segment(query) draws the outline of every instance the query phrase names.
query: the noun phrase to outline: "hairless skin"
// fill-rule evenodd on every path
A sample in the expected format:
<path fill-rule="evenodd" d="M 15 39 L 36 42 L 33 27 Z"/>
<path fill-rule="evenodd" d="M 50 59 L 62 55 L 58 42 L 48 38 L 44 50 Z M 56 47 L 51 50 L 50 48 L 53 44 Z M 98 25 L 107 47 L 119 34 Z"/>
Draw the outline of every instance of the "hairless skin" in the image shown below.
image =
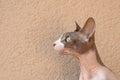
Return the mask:
<path fill-rule="evenodd" d="M 79 62 L 80 68 L 80 75 L 79 80 L 117 80 L 114 74 L 109 68 L 104 65 L 98 53 L 95 43 L 95 36 L 94 38 L 95 30 L 95 25 L 96 27 L 94 19 L 91 16 L 85 23 L 82 29 L 78 24 L 75 21 L 76 25 L 76 30 L 72 32 L 67 32 L 63 34 L 62 35 L 57 41 L 55 41 L 53 45 L 55 50 L 61 54 L 66 55 L 71 55 L 75 57 Z"/>

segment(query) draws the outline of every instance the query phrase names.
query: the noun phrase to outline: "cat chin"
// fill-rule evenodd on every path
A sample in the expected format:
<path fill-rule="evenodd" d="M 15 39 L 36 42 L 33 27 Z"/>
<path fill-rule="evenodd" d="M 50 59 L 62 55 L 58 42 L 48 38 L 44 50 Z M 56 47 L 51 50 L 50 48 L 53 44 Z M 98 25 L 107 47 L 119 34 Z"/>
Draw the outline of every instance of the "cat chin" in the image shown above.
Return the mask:
<path fill-rule="evenodd" d="M 64 47 L 55 46 L 54 49 L 58 52 L 62 52 L 64 49 Z"/>

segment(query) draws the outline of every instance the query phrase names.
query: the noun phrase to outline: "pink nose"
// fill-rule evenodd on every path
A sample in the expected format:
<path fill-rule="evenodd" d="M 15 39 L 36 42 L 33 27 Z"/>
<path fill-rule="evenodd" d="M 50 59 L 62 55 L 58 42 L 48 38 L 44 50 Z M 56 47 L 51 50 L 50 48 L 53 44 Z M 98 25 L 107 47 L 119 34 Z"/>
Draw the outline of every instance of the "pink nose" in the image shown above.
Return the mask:
<path fill-rule="evenodd" d="M 53 45 L 54 46 L 56 46 L 55 42 Z"/>

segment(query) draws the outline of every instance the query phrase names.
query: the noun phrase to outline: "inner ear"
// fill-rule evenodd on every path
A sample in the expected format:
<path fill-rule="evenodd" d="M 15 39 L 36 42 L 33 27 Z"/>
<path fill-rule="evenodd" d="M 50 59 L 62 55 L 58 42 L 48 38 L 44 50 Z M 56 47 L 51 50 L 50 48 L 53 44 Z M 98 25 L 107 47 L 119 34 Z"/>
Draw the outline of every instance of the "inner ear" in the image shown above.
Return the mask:
<path fill-rule="evenodd" d="M 89 39 L 93 34 L 95 31 L 95 22 L 93 18 L 92 17 L 88 18 L 88 19 L 85 23 L 83 29 L 81 31 L 84 36 L 87 42 L 88 39 L 89 41 Z"/>
<path fill-rule="evenodd" d="M 77 32 L 81 30 L 81 28 L 75 20 L 76 28 L 74 31 Z"/>

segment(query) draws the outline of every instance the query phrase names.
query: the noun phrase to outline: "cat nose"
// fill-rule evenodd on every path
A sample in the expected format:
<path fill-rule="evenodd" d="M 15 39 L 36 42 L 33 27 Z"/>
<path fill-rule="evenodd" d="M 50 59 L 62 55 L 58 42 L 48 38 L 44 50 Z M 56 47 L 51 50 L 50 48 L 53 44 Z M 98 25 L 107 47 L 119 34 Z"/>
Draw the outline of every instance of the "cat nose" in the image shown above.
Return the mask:
<path fill-rule="evenodd" d="M 53 46 L 56 46 L 55 42 L 54 44 L 53 42 Z"/>

